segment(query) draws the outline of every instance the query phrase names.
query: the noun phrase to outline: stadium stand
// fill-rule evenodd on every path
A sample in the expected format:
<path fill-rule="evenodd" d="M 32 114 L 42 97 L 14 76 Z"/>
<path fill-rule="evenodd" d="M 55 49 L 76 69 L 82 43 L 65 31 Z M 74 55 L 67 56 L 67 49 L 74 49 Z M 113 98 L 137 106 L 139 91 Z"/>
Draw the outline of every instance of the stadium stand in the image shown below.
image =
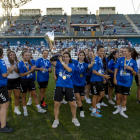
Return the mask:
<path fill-rule="evenodd" d="M 63 15 L 47 15 L 43 16 L 42 20 L 38 28 L 36 29 L 35 36 L 41 36 L 46 35 L 44 34 L 48 31 L 50 31 L 54 30 L 56 36 L 57 35 L 65 35 L 67 32 L 66 28 L 67 20 L 67 16 Z"/>
<path fill-rule="evenodd" d="M 104 34 L 109 35 L 116 35 L 114 34 L 119 35 L 136 35 L 138 34 L 133 28 L 129 22 L 127 20 L 123 14 L 112 14 L 110 15 L 99 15 L 101 21 L 104 28 Z"/>

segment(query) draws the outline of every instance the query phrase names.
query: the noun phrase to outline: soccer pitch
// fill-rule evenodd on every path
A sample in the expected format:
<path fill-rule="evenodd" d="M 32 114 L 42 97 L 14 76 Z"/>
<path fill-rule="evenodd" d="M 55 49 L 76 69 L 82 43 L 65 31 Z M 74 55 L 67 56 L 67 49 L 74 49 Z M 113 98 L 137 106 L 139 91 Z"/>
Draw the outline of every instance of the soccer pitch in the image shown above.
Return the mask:
<path fill-rule="evenodd" d="M 54 120 L 54 115 L 53 108 L 54 106 L 53 97 L 55 86 L 55 82 L 53 78 L 53 74 L 50 74 L 50 78 L 47 90 L 45 96 L 45 101 L 48 105 L 47 113 L 43 114 L 38 113 L 35 105 L 33 100 L 33 105 L 27 107 L 29 116 L 25 117 L 23 116 L 23 111 L 22 106 L 20 101 L 20 110 L 22 113 L 21 115 L 16 115 L 14 112 L 14 97 L 12 93 L 12 102 L 9 104 L 7 120 L 10 127 L 16 130 L 12 133 L 7 134 L 5 133 L 0 133 L 0 140 L 26 140 L 24 139 L 33 140 L 89 140 L 136 140 L 140 139 L 140 113 L 140 104 L 136 104 L 137 100 L 136 95 L 137 87 L 134 80 L 133 85 L 131 89 L 131 94 L 128 98 L 126 115 L 128 115 L 128 119 L 124 118 L 120 114 L 114 115 L 111 113 L 116 110 L 110 103 L 108 107 L 102 107 L 101 110 L 102 118 L 97 118 L 90 115 L 91 111 L 89 111 L 89 107 L 91 106 L 84 101 L 83 106 L 85 113 L 85 118 L 81 118 L 79 110 L 77 107 L 77 117 L 81 125 L 80 127 L 76 127 L 72 122 L 72 117 L 69 104 L 65 105 L 61 103 L 59 117 L 60 123 L 56 129 L 52 129 L 52 124 Z M 104 102 L 108 104 L 106 97 L 104 97 Z M 39 94 L 38 88 L 36 83 L 37 90 L 37 94 Z M 29 94 L 27 94 L 27 101 L 29 97 Z M 113 96 L 114 98 L 114 93 Z"/>

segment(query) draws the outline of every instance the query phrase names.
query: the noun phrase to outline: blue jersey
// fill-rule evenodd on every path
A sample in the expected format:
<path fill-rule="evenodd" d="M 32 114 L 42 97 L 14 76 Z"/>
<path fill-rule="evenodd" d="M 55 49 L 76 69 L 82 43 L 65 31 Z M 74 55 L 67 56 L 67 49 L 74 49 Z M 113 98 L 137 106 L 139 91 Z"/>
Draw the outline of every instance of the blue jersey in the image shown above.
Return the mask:
<path fill-rule="evenodd" d="M 55 68 L 55 74 L 58 75 L 59 73 L 59 69 L 54 66 Z M 56 62 L 61 62 L 59 60 Z"/>
<path fill-rule="evenodd" d="M 72 72 L 68 72 L 68 71 L 64 69 L 63 65 L 59 62 L 56 63 L 56 68 L 60 69 L 59 70 L 58 81 L 57 79 L 56 87 L 62 87 L 73 88 L 72 74 L 74 70 L 74 64 L 73 63 L 69 63 L 68 65 L 72 70 Z"/>
<path fill-rule="evenodd" d="M 92 72 L 91 68 L 88 68 L 87 71 L 86 75 L 90 75 L 91 77 Z M 88 64 L 92 64 L 89 62 L 88 60 Z M 91 59 L 91 61 L 92 61 L 92 60 Z"/>
<path fill-rule="evenodd" d="M 36 81 L 36 74 L 34 70 L 33 76 L 33 80 Z M 35 66 L 36 63 L 35 60 L 31 59 L 32 66 L 33 64 Z"/>
<path fill-rule="evenodd" d="M 120 85 L 126 87 L 131 87 L 133 79 L 133 76 L 131 71 L 126 69 L 125 71 L 124 69 L 124 65 L 125 57 L 121 57 L 118 61 L 116 65 L 115 64 L 115 69 L 119 69 L 118 70 L 116 77 L 117 81 L 117 85 Z M 126 60 L 126 66 L 129 66 L 133 68 L 136 73 L 138 73 L 138 71 L 137 64 L 135 60 L 131 58 L 130 60 Z"/>
<path fill-rule="evenodd" d="M 116 63 L 112 58 L 108 63 L 108 69 L 112 70 L 114 73 Z M 114 75 L 113 73 L 109 73 L 109 72 L 107 73 L 111 76 L 115 76 Z"/>
<path fill-rule="evenodd" d="M 101 58 L 98 56 L 96 56 L 94 62 L 94 64 L 91 70 L 94 71 L 92 70 L 96 70 L 98 73 L 103 74 L 104 74 L 103 62 Z M 103 81 L 103 77 L 101 76 L 96 75 L 92 73 L 90 81 L 92 82 L 99 81 Z"/>
<path fill-rule="evenodd" d="M 42 82 L 50 80 L 49 79 L 49 73 L 48 68 L 51 68 L 51 64 L 49 60 L 48 59 L 44 60 L 43 58 L 39 58 L 36 62 L 36 68 L 41 68 L 42 67 L 45 69 L 42 71 L 38 70 L 37 73 L 37 82 Z"/>
<path fill-rule="evenodd" d="M 88 65 L 90 64 L 83 62 L 85 63 L 79 63 L 79 61 L 74 61 L 74 73 L 72 74 L 73 84 L 73 85 L 80 86 L 85 86 L 86 84 L 86 72 L 88 68 Z"/>
<path fill-rule="evenodd" d="M 1 75 L 7 73 L 7 70 L 6 65 L 4 60 L 0 59 L 0 87 L 6 86 L 7 84 L 7 77 L 5 78 Z"/>
<path fill-rule="evenodd" d="M 21 63 L 20 61 L 18 65 L 19 71 L 19 73 L 25 73 L 29 71 L 29 69 L 30 71 L 32 66 L 28 63 L 26 61 L 25 64 L 22 60 Z M 20 77 L 24 79 L 29 79 L 33 78 L 33 73 L 31 71 L 29 74 L 23 77 Z"/>

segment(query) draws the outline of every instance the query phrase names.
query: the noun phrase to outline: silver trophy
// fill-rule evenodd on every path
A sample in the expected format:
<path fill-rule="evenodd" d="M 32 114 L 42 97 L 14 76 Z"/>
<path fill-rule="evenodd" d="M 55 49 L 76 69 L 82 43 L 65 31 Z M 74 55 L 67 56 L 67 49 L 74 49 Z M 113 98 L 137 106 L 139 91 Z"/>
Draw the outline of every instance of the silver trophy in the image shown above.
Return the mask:
<path fill-rule="evenodd" d="M 62 55 L 59 53 L 58 54 L 56 48 L 55 50 L 54 37 L 54 31 L 51 32 L 47 32 L 44 37 L 47 43 L 49 44 L 52 56 L 51 55 L 50 61 L 57 61 L 58 60 L 58 56 Z"/>

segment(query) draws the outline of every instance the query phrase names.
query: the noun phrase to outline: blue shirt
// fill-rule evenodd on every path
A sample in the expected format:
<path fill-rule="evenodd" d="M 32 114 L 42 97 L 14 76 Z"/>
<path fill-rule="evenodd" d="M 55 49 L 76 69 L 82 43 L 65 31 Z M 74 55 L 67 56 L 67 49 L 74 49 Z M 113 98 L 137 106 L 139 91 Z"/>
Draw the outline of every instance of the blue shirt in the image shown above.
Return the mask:
<path fill-rule="evenodd" d="M 38 70 L 37 73 L 37 82 L 42 82 L 50 80 L 49 79 L 49 73 L 48 68 L 51 68 L 51 64 L 49 60 L 48 59 L 44 60 L 43 58 L 39 58 L 36 62 L 36 68 L 41 68 L 42 67 L 45 69 L 42 71 Z"/>
<path fill-rule="evenodd" d="M 79 61 L 75 61 L 74 64 L 74 73 L 72 74 L 73 84 L 73 85 L 80 86 L 85 86 L 86 84 L 86 70 L 88 69 L 88 65 L 90 64 L 83 62 L 85 63 L 79 63 Z"/>
<path fill-rule="evenodd" d="M 62 87 L 73 88 L 72 74 L 74 70 L 74 64 L 73 63 L 69 63 L 68 65 L 72 70 L 72 72 L 68 72 L 66 69 L 65 71 L 63 65 L 59 62 L 56 63 L 56 68 L 60 69 L 59 70 L 58 81 L 57 79 L 56 87 Z M 63 79 L 63 76 L 67 78 L 65 79 Z"/>
<path fill-rule="evenodd" d="M 19 62 L 18 67 L 19 67 L 19 73 L 25 73 L 32 69 L 31 68 L 32 66 L 26 62 L 25 65 L 23 61 Z M 33 78 L 33 73 L 32 72 L 25 76 L 24 77 L 20 77 L 24 79 L 30 79 Z M 29 70 L 27 70 L 27 67 L 29 67 Z M 25 66 L 26 65 L 26 66 Z"/>
<path fill-rule="evenodd" d="M 33 80 L 36 81 L 36 74 L 34 70 L 33 76 Z M 32 66 L 33 64 L 35 67 L 36 63 L 35 60 L 31 59 Z"/>
<path fill-rule="evenodd" d="M 124 74 L 124 65 L 125 57 L 121 57 L 118 61 L 116 65 L 115 64 L 115 69 L 119 69 L 118 70 L 116 77 L 117 81 L 117 85 L 120 85 L 126 87 L 131 87 L 133 80 L 133 76 L 131 71 L 126 69 L 126 71 L 125 69 L 126 74 Z M 137 74 L 138 72 L 137 64 L 135 60 L 131 58 L 130 60 L 126 60 L 126 65 L 132 67 Z"/>
<path fill-rule="evenodd" d="M 91 77 L 92 72 L 91 68 L 88 68 L 86 72 L 87 72 L 86 75 L 90 75 Z M 89 62 L 88 60 L 88 64 L 92 64 Z M 92 60 L 91 59 L 91 61 L 92 61 Z"/>
<path fill-rule="evenodd" d="M 113 59 L 111 59 L 108 63 L 108 69 L 112 70 L 114 73 L 116 63 L 115 63 Z M 115 76 L 114 75 L 113 73 L 109 73 L 109 72 L 107 73 L 111 76 Z"/>
<path fill-rule="evenodd" d="M 93 70 L 91 71 L 95 70 L 99 73 L 104 74 L 103 62 L 101 58 L 98 56 L 96 56 L 94 62 L 94 64 L 91 70 Z M 92 73 L 90 81 L 93 82 L 99 81 L 103 81 L 103 77 L 101 76 L 96 75 Z"/>
<path fill-rule="evenodd" d="M 6 86 L 7 84 L 7 77 L 5 78 L 1 75 L 7 73 L 7 70 L 6 65 L 4 60 L 0 59 L 0 87 Z"/>
<path fill-rule="evenodd" d="M 59 69 L 54 66 L 55 68 L 55 74 L 58 75 L 59 73 Z M 56 62 L 61 62 L 59 60 Z"/>

